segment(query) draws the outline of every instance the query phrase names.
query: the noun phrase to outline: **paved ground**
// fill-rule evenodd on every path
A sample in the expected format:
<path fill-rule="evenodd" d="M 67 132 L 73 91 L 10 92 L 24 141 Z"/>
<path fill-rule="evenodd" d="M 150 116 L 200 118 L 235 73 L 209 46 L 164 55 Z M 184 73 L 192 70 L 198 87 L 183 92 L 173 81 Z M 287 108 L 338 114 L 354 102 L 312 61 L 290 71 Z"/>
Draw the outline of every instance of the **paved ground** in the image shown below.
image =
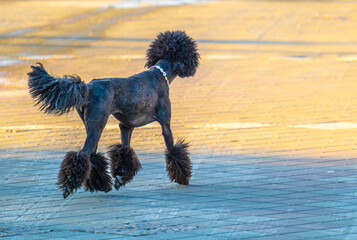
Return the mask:
<path fill-rule="evenodd" d="M 125 8 L 120 6 L 136 5 L 133 1 L 0 1 L 0 237 L 7 239 L 232 239 L 322 239 L 357 239 L 357 136 L 357 80 L 357 50 L 356 19 L 357 1 L 217 1 L 175 6 L 155 6 L 144 0 L 143 7 Z M 79 119 L 74 113 L 60 118 L 43 115 L 34 107 L 26 89 L 26 75 L 31 64 L 40 60 L 51 73 L 59 75 L 76 73 L 87 82 L 96 77 L 127 76 L 143 70 L 147 46 L 157 33 L 168 29 L 184 29 L 198 41 L 201 54 L 201 67 L 194 78 L 174 80 L 170 92 L 173 109 L 172 127 L 175 138 L 187 138 L 191 143 L 193 177 L 189 186 L 182 187 L 170 182 L 166 174 L 163 154 L 164 146 L 159 125 L 154 124 L 135 130 L 133 136 L 133 145 L 144 167 L 132 182 L 122 189 L 105 194 L 79 191 L 64 201 L 55 184 L 58 168 L 65 152 L 81 148 L 86 133 Z M 100 151 L 106 152 L 107 147 L 120 139 L 116 121 L 111 118 L 100 142 Z"/>

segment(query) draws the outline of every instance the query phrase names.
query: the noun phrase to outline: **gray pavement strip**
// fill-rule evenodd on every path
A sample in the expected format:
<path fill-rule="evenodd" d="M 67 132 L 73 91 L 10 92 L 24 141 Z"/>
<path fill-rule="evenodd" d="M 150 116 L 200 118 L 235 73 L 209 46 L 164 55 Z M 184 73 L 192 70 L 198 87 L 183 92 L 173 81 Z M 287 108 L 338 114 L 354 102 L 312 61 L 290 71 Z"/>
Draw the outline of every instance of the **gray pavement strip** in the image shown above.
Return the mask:
<path fill-rule="evenodd" d="M 44 229 L 37 227 L 36 227 L 29 225 L 24 225 L 20 226 L 13 224 L 9 225 L 11 224 L 2 223 L 2 225 L 0 228 L 0 237 L 7 237 L 23 235 L 29 235 L 47 233 L 52 231 L 54 230 L 48 229 Z"/>
<path fill-rule="evenodd" d="M 254 164 L 254 157 L 251 164 L 239 162 L 247 157 L 242 155 L 232 156 L 218 156 L 192 155 L 193 167 L 193 174 L 190 185 L 182 187 L 170 182 L 166 175 L 164 161 L 156 161 L 163 158 L 161 154 L 139 154 L 143 167 L 133 181 L 124 188 L 108 193 L 90 193 L 80 190 L 64 201 L 55 183 L 59 164 L 63 156 L 60 152 L 41 152 L 21 150 L 0 150 L 0 236 L 10 238 L 14 237 L 33 239 L 70 237 L 113 238 L 144 237 L 155 239 L 183 236 L 189 238 L 207 237 L 207 239 L 256 237 L 283 236 L 301 237 L 310 235 L 323 236 L 323 230 L 336 229 L 331 234 L 343 234 L 340 229 L 344 227 L 354 231 L 357 218 L 355 207 L 356 199 L 354 169 L 335 167 L 270 166 L 263 162 Z M 305 179 L 303 175 L 315 177 Z"/>

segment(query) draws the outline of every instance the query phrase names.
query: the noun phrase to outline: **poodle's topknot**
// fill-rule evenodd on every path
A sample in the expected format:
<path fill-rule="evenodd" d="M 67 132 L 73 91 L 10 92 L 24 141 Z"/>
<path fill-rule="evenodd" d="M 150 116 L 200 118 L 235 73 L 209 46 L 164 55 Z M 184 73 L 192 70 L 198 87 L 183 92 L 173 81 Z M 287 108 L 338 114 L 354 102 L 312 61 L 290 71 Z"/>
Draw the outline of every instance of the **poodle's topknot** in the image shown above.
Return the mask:
<path fill-rule="evenodd" d="M 199 64 L 199 60 L 200 56 L 197 47 L 197 43 L 183 31 L 167 31 L 163 33 L 160 33 L 157 37 L 151 44 L 147 52 L 147 62 L 145 66 L 150 67 L 154 65 L 161 59 L 168 60 L 173 63 L 173 70 L 181 77 L 189 77 L 194 75 Z"/>

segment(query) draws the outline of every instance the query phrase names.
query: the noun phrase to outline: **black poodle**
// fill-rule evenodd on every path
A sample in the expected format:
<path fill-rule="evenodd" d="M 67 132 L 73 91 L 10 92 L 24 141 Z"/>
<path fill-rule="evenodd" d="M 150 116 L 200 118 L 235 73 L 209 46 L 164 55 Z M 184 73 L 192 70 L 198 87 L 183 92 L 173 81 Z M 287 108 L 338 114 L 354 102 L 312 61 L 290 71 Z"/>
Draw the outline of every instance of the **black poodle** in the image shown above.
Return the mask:
<path fill-rule="evenodd" d="M 98 142 L 110 114 L 120 121 L 119 127 L 121 131 L 121 143 L 111 146 L 108 153 L 110 160 L 111 173 L 115 180 L 113 185 L 117 190 L 132 180 L 136 173 L 141 169 L 141 165 L 134 151 L 130 146 L 130 142 L 133 129 L 156 121 L 160 123 L 167 150 L 165 151 L 167 169 L 170 179 L 180 184 L 187 185 L 191 176 L 191 164 L 188 151 L 188 144 L 181 139 L 175 145 L 170 127 L 171 111 L 171 105 L 169 97 L 169 86 L 176 76 L 183 77 L 193 76 L 199 64 L 199 55 L 196 42 L 182 31 L 167 31 L 158 35 L 147 51 L 147 59 L 146 66 L 150 69 L 127 78 L 111 78 L 95 79 L 86 85 L 78 76 L 71 76 L 67 75 L 61 78 L 57 78 L 48 74 L 41 63 L 37 66 L 31 66 L 32 72 L 28 73 L 29 78 L 28 83 L 30 93 L 42 110 L 46 113 L 61 115 L 70 111 L 75 107 L 85 126 L 87 135 L 83 149 L 78 152 L 72 151 L 67 153 L 62 162 L 58 176 L 58 184 L 65 198 L 84 185 L 85 190 L 109 192 L 112 188 L 112 179 L 107 172 L 108 160 L 102 153 L 97 152 Z"/>

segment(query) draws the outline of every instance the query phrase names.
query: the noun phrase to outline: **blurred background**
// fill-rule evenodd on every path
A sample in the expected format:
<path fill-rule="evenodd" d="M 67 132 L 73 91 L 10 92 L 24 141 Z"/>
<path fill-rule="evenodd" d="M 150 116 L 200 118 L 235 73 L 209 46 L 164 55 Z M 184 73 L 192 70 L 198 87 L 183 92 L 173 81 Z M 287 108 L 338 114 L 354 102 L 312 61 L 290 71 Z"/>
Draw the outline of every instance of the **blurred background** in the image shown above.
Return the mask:
<path fill-rule="evenodd" d="M 197 239 L 321 240 L 357 239 L 356 189 L 357 151 L 357 0 L 156 0 L 111 1 L 77 0 L 30 0 L 0 1 L 0 237 L 7 239 Z M 76 112 L 59 117 L 42 114 L 30 98 L 27 87 L 27 74 L 36 62 L 41 62 L 52 75 L 78 74 L 86 83 L 95 78 L 127 77 L 144 70 L 147 47 L 157 34 L 167 30 L 184 30 L 197 41 L 201 56 L 199 69 L 194 77 L 173 80 L 170 90 L 172 109 L 171 125 L 175 140 L 183 137 L 191 143 L 192 177 L 187 187 L 170 182 L 165 171 L 164 142 L 159 124 L 153 123 L 134 130 L 131 144 L 144 167 L 133 181 L 119 191 L 89 193 L 82 189 L 64 200 L 56 184 L 58 169 L 66 152 L 81 149 L 85 140 L 85 128 Z M 118 122 L 111 116 L 99 143 L 99 151 L 107 153 L 107 147 L 120 141 Z"/>
<path fill-rule="evenodd" d="M 27 90 L 27 74 L 34 63 L 41 62 L 50 73 L 59 76 L 66 74 L 77 74 L 87 83 L 93 78 L 112 77 L 127 77 L 144 70 L 146 49 L 159 32 L 170 30 L 184 30 L 198 42 L 201 58 L 200 66 L 195 77 L 175 80 L 170 91 L 173 112 L 172 117 L 172 127 L 175 138 L 185 138 L 192 143 L 191 152 L 198 154 L 260 156 L 253 161 L 264 161 L 264 156 L 289 157 L 285 164 L 329 165 L 337 163 L 329 160 L 338 158 L 338 164 L 346 165 L 355 164 L 357 137 L 356 83 L 357 49 L 357 1 L 290 1 L 268 0 L 201 1 L 197 0 L 167 1 L 80 1 L 38 1 L 29 0 L 25 1 L 0 1 L 0 148 L 5 151 L 46 150 L 63 152 L 82 147 L 85 137 L 85 129 L 76 112 L 60 117 L 46 116 L 35 108 Z M 162 152 L 165 148 L 159 125 L 154 123 L 133 132 L 133 147 L 140 153 Z M 104 150 L 111 144 L 120 141 L 118 122 L 111 117 L 101 139 L 99 150 Z"/>

